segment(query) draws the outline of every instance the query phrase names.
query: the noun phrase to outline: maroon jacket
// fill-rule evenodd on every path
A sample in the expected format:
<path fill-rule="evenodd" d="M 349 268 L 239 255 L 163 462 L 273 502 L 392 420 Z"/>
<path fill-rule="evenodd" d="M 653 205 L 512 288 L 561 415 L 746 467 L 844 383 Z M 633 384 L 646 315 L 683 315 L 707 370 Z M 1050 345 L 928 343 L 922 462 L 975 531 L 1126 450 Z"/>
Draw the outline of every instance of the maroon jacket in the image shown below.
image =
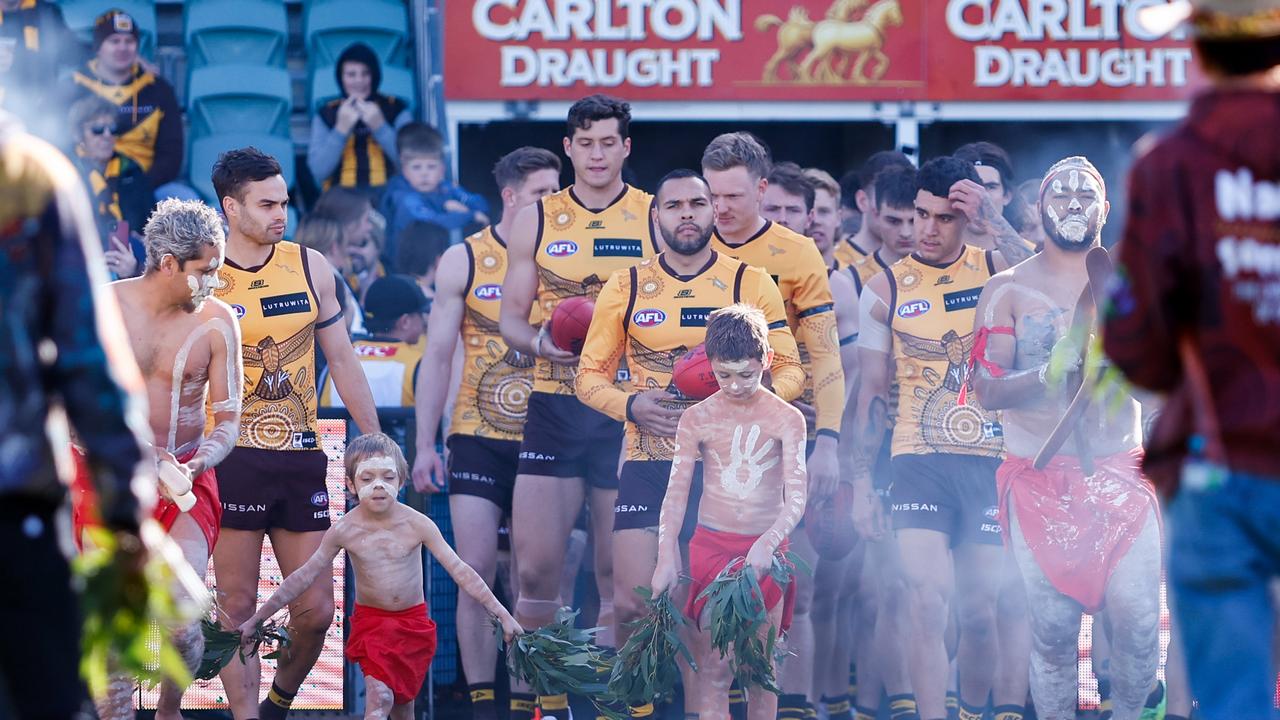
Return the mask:
<path fill-rule="evenodd" d="M 1232 470 L 1280 478 L 1280 93 L 1212 90 L 1195 99 L 1186 120 L 1137 159 L 1130 173 L 1128 219 L 1119 251 L 1119 267 L 1104 325 L 1104 348 L 1116 365 L 1138 386 L 1169 394 L 1169 402 L 1148 442 L 1146 472 L 1168 489 L 1188 451 L 1188 439 L 1215 418 L 1227 466 Z M 1207 370 L 1208 385 L 1197 398 L 1178 350 L 1181 338 L 1189 339 L 1190 354 Z"/>

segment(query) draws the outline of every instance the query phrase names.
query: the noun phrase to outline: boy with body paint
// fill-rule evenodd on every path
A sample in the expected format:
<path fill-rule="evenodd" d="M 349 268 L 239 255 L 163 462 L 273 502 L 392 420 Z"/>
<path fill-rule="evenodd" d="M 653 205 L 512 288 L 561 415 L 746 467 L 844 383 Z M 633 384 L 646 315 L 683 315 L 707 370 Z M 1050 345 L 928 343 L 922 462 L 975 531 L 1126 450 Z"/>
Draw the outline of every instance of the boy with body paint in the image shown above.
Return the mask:
<path fill-rule="evenodd" d="M 360 436 L 347 445 L 345 460 L 348 489 L 359 497 L 359 504 L 326 531 L 316 554 L 283 581 L 282 585 L 238 630 L 247 639 L 261 622 L 275 614 L 330 569 L 339 550 L 347 550 L 356 578 L 356 603 L 345 653 L 348 660 L 362 666 L 367 690 L 365 719 L 390 717 L 405 720 L 413 717 L 414 699 L 422 685 L 436 648 L 436 631 L 424 601 L 421 548 L 426 547 L 462 589 L 500 620 L 506 641 L 524 632 L 472 567 L 461 561 L 430 518 L 396 501 L 398 492 L 409 476 L 408 465 L 398 445 L 383 432 Z"/>
<path fill-rule="evenodd" d="M 782 588 L 768 575 L 775 553 L 786 550 L 788 537 L 804 513 L 806 504 L 805 421 L 800 411 L 761 385 L 763 373 L 771 361 L 767 322 L 762 311 L 739 303 L 711 313 L 707 326 L 705 348 L 721 390 L 684 412 L 678 424 L 670 480 L 660 515 L 658 561 L 651 585 L 656 596 L 676 584 L 681 564 L 678 538 L 690 492 L 694 463 L 701 457 L 704 467 L 704 485 L 699 505 L 698 526 L 689 545 L 691 585 L 684 613 L 698 623 L 694 652 L 700 669 L 700 717 L 706 720 L 729 718 L 730 667 L 712 645 L 698 596 L 725 567 L 743 561 L 759 578 L 771 629 L 780 633 L 788 628 L 794 596 L 794 583 Z M 772 720 L 777 712 L 777 696 L 760 688 L 749 688 L 748 717 L 754 720 Z"/>
<path fill-rule="evenodd" d="M 120 307 L 132 352 L 144 379 L 161 495 L 153 514 L 182 551 L 185 560 L 202 580 L 219 535 L 222 510 L 214 468 L 228 455 L 239 432 L 242 384 L 242 362 L 239 327 L 230 306 L 212 297 L 224 259 L 225 241 L 221 217 L 203 202 L 168 199 L 158 205 L 145 226 L 146 267 L 142 276 L 112 283 L 111 288 Z M 78 470 L 72 486 L 73 514 L 78 543 L 84 526 L 99 524 L 87 463 L 76 452 Z M 98 709 L 103 720 L 134 718 L 132 695 L 136 682 L 132 677 L 114 677 Z M 172 631 L 172 641 L 192 672 L 203 656 L 203 638 L 198 622 Z M 184 689 L 167 682 L 162 685 L 156 713 L 161 720 L 177 719 Z"/>

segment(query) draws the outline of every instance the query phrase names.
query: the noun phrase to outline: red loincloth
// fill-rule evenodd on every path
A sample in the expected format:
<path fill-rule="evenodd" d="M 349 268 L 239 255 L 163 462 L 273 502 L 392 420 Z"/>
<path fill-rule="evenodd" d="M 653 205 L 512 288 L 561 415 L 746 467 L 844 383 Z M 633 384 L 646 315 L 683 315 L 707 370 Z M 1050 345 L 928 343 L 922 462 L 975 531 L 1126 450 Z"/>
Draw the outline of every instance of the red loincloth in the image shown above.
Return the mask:
<path fill-rule="evenodd" d="M 429 618 L 426 604 L 422 603 L 402 611 L 389 611 L 356 603 L 350 619 L 350 628 L 345 651 L 345 659 L 360 665 L 363 673 L 384 683 L 393 691 L 395 705 L 402 705 L 412 701 L 421 689 L 436 650 L 437 643 L 436 624 Z"/>
<path fill-rule="evenodd" d="M 715 530 L 698 525 L 689 543 L 691 584 L 684 611 L 686 616 L 692 619 L 700 628 L 700 617 L 707 598 L 697 598 L 731 562 L 744 559 L 759 536 L 738 534 Z M 767 574 L 759 581 L 763 592 L 766 610 L 772 610 L 780 600 L 784 602 L 781 631 L 789 629 L 793 615 L 796 586 L 794 580 L 786 585 L 785 592 L 772 577 Z M 784 540 L 777 552 L 785 552 L 790 544 Z"/>
<path fill-rule="evenodd" d="M 1043 470 L 1035 470 L 1032 459 L 1009 456 L 997 470 L 997 485 L 1000 502 L 999 514 L 1006 542 L 1010 542 L 1009 505 L 1012 497 L 1021 533 L 1044 574 L 1057 590 L 1079 602 L 1089 614 L 1102 609 L 1109 577 L 1143 529 L 1148 512 L 1154 512 L 1158 521 L 1160 512 L 1152 484 L 1141 476 L 1141 450 L 1095 459 L 1095 475 L 1085 478 L 1076 457 L 1055 456 Z"/>
<path fill-rule="evenodd" d="M 219 536 L 222 511 L 215 470 L 211 467 L 194 478 L 192 491 L 198 501 L 187 514 L 195 521 L 205 536 L 209 553 L 212 554 Z M 75 464 L 75 473 L 71 489 L 75 544 L 81 547 L 83 527 L 100 525 L 96 492 L 91 481 L 88 465 L 82 452 L 73 446 L 72 454 Z M 160 495 L 151 516 L 168 532 L 181 514 L 177 504 Z M 194 448 L 176 459 L 183 464 L 195 456 Z M 197 568 L 198 573 L 204 568 Z"/>

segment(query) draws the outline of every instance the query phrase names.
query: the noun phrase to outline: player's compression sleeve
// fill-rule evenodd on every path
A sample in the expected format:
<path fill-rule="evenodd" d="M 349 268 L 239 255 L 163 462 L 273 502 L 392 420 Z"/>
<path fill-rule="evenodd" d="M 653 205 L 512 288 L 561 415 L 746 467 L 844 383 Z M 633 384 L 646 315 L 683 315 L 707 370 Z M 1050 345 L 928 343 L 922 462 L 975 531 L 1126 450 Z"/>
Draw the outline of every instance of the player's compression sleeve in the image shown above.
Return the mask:
<path fill-rule="evenodd" d="M 619 270 L 612 275 L 597 298 L 591 324 L 581 353 L 575 384 L 576 394 L 583 403 L 619 421 L 625 421 L 630 394 L 616 388 L 614 381 L 619 363 L 625 351 L 626 341 L 625 321 L 630 291 L 630 270 Z"/>
<path fill-rule="evenodd" d="M 800 397 L 804 388 L 805 377 L 796 342 L 787 321 L 785 306 L 777 286 L 764 271 L 751 266 L 746 272 L 746 277 L 753 278 L 755 290 L 749 302 L 763 311 L 769 324 L 768 340 L 774 355 L 771 367 L 772 384 L 774 392 L 788 402 Z"/>
<path fill-rule="evenodd" d="M 817 433 L 838 437 L 840 424 L 846 398 L 843 371 L 839 351 L 839 340 L 826 266 L 815 246 L 811 244 L 805 248 L 801 258 L 792 304 L 796 314 L 796 340 L 806 347 L 810 360 L 809 370 L 813 380 Z"/>
<path fill-rule="evenodd" d="M 877 305 L 887 306 L 884 300 L 868 285 L 864 285 L 859 301 L 859 332 L 858 341 L 859 347 L 888 354 L 892 350 L 890 328 L 886 323 L 878 319 L 874 311 Z"/>

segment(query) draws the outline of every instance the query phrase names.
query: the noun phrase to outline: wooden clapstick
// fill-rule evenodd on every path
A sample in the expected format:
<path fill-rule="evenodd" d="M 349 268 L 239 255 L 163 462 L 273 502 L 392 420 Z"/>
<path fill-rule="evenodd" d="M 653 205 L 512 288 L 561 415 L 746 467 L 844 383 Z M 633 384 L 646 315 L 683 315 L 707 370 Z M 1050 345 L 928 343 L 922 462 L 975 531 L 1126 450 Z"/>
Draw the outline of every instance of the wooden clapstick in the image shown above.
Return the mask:
<path fill-rule="evenodd" d="M 1035 469 L 1043 469 L 1071 435 L 1077 431 L 1080 420 L 1091 401 L 1098 377 L 1096 373 L 1089 373 L 1086 367 L 1081 384 L 1065 412 L 1036 456 L 1033 463 Z M 1106 250 L 1099 246 L 1089 250 L 1085 260 L 1089 280 L 1077 304 L 1072 323 L 1072 331 L 1082 328 L 1091 319 L 1089 311 L 1091 307 L 1096 311 L 1100 306 L 1096 303 L 1104 298 L 1105 289 L 1114 267 Z M 1082 434 L 1077 432 L 1079 459 L 1086 475 L 1092 475 L 1092 459 L 1089 455 L 1087 445 Z"/>

